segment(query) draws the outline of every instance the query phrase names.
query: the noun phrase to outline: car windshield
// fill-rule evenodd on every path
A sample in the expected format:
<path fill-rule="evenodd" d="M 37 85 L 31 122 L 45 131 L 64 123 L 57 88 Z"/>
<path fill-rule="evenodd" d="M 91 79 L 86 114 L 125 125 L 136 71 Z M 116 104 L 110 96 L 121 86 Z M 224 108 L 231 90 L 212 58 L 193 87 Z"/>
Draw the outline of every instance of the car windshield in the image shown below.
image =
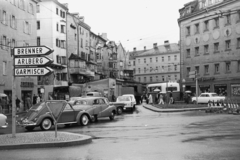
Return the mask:
<path fill-rule="evenodd" d="M 88 104 L 88 102 L 84 100 L 78 100 L 74 103 L 77 105 L 84 105 Z"/>
<path fill-rule="evenodd" d="M 32 110 L 38 111 L 42 109 L 45 103 L 43 101 L 42 103 L 38 103 L 38 104 L 32 106 L 31 109 Z"/>
<path fill-rule="evenodd" d="M 80 97 L 71 97 L 70 100 L 71 101 L 78 100 L 82 98 Z"/>
<path fill-rule="evenodd" d="M 122 97 L 118 97 L 117 100 L 118 102 L 123 101 L 131 101 L 130 98 L 131 97 L 124 96 L 120 96 Z"/>
<path fill-rule="evenodd" d="M 89 93 L 89 94 L 86 95 L 88 96 L 93 96 L 93 93 Z"/>
<path fill-rule="evenodd" d="M 217 97 L 219 95 L 215 94 L 212 94 L 212 97 Z"/>

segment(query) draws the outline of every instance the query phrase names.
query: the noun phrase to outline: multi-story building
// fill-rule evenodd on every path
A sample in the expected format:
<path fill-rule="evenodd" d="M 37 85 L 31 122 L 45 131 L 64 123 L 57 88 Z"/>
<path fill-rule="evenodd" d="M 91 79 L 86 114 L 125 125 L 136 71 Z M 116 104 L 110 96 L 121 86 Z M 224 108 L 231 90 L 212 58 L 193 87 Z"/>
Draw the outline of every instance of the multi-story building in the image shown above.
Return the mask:
<path fill-rule="evenodd" d="M 66 34 L 66 21 L 67 23 L 66 17 L 68 9 L 67 4 L 62 4 L 56 0 L 41 0 L 37 5 L 37 45 L 45 45 L 53 49 L 55 51 L 49 55 L 49 58 L 53 59 L 53 63 L 51 65 L 52 70 L 53 68 L 53 73 L 49 75 L 40 77 L 38 83 L 40 87 L 44 89 L 44 93 L 42 94 L 42 98 L 46 100 L 52 97 L 55 99 L 65 99 L 65 95 L 67 94 L 68 90 L 67 58 L 66 39 L 67 41 Z"/>
<path fill-rule="evenodd" d="M 11 54 L 11 50 L 13 47 L 32 46 L 36 46 L 37 39 L 36 24 L 36 0 L 5 1 L 1 0 L 0 3 L 0 55 L 1 53 L 0 60 L 0 93 L 4 93 L 9 96 L 6 99 L 10 105 L 8 106 L 3 106 L 4 112 L 9 112 L 11 108 L 11 104 L 12 96 L 12 86 L 13 66 L 13 62 Z M 16 95 L 23 103 L 24 106 L 27 95 L 31 97 L 35 94 L 37 94 L 37 77 L 16 77 L 15 83 L 16 87 Z M 14 100 L 17 97 L 13 97 Z"/>
<path fill-rule="evenodd" d="M 182 66 L 181 71 L 181 80 L 183 83 L 184 90 L 191 90 L 196 94 L 196 89 L 195 80 L 189 78 L 189 72 L 196 70 L 200 92 L 209 92 L 207 91 L 215 92 L 221 95 L 226 95 L 233 98 L 239 98 L 240 96 L 240 43 L 240 0 L 209 0 L 207 1 L 197 0 L 185 4 L 184 7 L 179 10 L 180 14 L 178 21 L 180 29 L 180 36 L 181 62 Z"/>
<path fill-rule="evenodd" d="M 140 53 L 135 56 L 135 80 L 139 82 L 148 83 L 157 83 L 171 81 L 179 81 L 180 79 L 180 54 L 179 45 L 175 43 L 170 43 L 167 41 L 165 41 L 164 45 L 157 46 L 157 42 L 153 44 L 153 49 Z"/>

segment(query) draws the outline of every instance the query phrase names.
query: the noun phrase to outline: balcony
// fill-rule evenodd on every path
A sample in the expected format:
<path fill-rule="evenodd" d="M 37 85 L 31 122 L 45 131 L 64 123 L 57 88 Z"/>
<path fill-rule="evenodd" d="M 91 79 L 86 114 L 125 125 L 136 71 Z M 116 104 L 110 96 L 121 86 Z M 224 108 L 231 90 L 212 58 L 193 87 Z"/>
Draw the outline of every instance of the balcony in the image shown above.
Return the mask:
<path fill-rule="evenodd" d="M 72 74 L 81 74 L 85 75 L 86 73 L 86 68 L 69 68 L 69 73 Z"/>

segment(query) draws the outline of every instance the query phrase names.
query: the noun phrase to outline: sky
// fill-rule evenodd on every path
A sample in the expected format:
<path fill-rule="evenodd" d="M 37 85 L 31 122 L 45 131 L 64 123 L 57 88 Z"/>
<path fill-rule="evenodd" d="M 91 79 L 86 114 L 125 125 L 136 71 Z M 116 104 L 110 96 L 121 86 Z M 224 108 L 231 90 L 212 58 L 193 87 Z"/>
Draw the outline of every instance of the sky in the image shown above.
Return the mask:
<path fill-rule="evenodd" d="M 164 40 L 169 40 L 170 43 L 179 43 L 179 27 L 177 21 L 179 17 L 179 9 L 192 0 L 58 0 L 59 2 L 64 3 L 68 3 L 69 12 L 78 12 L 80 16 L 84 16 L 85 22 L 87 24 L 91 27 L 91 31 L 97 34 L 107 33 L 107 37 L 108 39 L 117 43 L 122 43 L 122 44 L 126 51 L 132 51 L 135 46 L 137 50 L 143 50 L 144 46 L 148 49 L 153 48 L 153 43 L 160 45 L 164 44 Z"/>

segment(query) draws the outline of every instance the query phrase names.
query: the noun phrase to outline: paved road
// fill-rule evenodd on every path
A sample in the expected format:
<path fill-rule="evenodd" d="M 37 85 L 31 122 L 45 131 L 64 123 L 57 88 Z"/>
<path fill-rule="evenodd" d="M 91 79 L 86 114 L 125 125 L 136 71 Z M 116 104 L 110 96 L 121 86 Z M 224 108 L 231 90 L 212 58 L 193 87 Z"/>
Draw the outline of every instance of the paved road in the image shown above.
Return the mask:
<path fill-rule="evenodd" d="M 9 151 L 0 151 L 0 159 L 20 159 L 24 160 L 29 159 L 38 159 L 73 160 L 77 159 L 82 160 L 164 160 L 194 160 L 192 159 L 203 160 L 209 159 L 214 160 L 238 160 L 240 156 L 240 127 L 239 123 L 240 119 L 240 115 L 218 114 L 207 114 L 202 111 L 185 112 L 175 113 L 158 113 L 147 110 L 141 106 L 137 106 L 135 113 L 126 113 L 117 117 L 115 121 L 111 122 L 107 119 L 103 119 L 96 123 L 90 125 L 86 127 L 76 126 L 68 127 L 70 128 L 59 127 L 59 130 L 90 135 L 94 137 L 93 142 L 86 145 L 63 148 L 19 150 Z"/>

